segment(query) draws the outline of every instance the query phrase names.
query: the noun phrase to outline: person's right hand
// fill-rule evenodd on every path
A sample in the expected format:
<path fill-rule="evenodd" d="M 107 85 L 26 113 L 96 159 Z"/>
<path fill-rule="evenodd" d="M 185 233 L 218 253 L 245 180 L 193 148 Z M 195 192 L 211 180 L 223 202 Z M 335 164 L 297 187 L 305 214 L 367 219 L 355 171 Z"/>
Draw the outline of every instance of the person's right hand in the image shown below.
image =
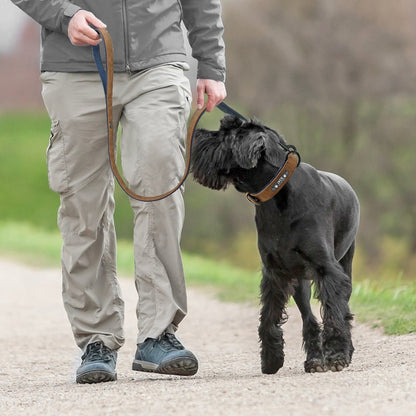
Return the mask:
<path fill-rule="evenodd" d="M 106 25 L 96 17 L 93 13 L 83 10 L 78 10 L 71 19 L 68 28 L 68 36 L 72 44 L 78 46 L 97 45 L 101 40 L 100 35 L 93 29 L 88 25 L 91 24 L 98 28 L 106 28 Z"/>

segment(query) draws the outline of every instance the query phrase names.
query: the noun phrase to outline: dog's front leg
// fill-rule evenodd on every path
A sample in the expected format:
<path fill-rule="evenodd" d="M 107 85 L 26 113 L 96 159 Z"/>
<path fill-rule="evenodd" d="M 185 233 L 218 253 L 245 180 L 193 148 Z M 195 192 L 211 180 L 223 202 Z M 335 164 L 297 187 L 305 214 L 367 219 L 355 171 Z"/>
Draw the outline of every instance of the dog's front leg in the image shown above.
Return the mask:
<path fill-rule="evenodd" d="M 292 286 L 290 282 L 284 279 L 280 279 L 265 268 L 263 270 L 263 276 L 261 284 L 261 296 L 262 308 L 260 317 L 259 334 L 261 345 L 261 364 L 262 372 L 266 374 L 274 374 L 283 366 L 284 360 L 284 353 L 283 348 L 284 346 L 283 333 L 281 325 L 285 323 L 287 319 L 285 308 L 287 302 L 290 294 L 290 290 Z"/>

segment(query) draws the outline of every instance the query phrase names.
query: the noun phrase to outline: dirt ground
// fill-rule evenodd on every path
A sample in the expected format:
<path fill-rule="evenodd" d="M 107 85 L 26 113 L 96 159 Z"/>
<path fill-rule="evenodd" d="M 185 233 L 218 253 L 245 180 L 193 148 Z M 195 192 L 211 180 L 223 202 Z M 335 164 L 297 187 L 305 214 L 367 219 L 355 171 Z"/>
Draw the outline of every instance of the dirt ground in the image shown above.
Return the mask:
<path fill-rule="evenodd" d="M 389 337 L 365 325 L 355 322 L 353 336 L 356 350 L 351 367 L 339 373 L 307 374 L 303 371 L 304 356 L 301 347 L 301 325 L 299 313 L 294 308 L 289 309 L 289 322 L 284 326 L 286 345 L 286 363 L 276 375 L 263 375 L 260 370 L 257 335 L 258 309 L 247 305 L 222 303 L 211 296 L 195 289 L 189 290 L 189 313 L 178 333 L 179 338 L 199 357 L 200 369 L 196 376 L 188 378 L 133 372 L 130 365 L 135 351 L 136 324 L 135 319 L 136 295 L 132 279 L 120 279 L 126 304 L 126 344 L 119 352 L 117 382 L 92 385 L 77 385 L 74 381 L 74 374 L 79 362 L 80 353 L 74 343 L 61 300 L 59 270 L 31 268 L 0 258 L 0 347 L 0 415 L 12 416 L 19 415 L 74 415 L 78 416 L 111 415 L 228 415 L 283 415 L 287 416 L 332 415 L 376 416 L 416 415 L 416 334 L 397 337 Z"/>

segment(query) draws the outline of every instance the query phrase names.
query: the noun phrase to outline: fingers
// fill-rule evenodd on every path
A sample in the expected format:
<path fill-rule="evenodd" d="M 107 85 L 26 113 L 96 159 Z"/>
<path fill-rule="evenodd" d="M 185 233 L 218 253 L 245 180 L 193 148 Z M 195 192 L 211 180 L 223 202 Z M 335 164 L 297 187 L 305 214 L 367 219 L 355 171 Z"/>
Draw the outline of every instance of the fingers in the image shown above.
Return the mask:
<path fill-rule="evenodd" d="M 205 100 L 205 88 L 204 86 L 200 81 L 199 79 L 197 82 L 197 109 L 199 110 L 203 107 Z"/>
<path fill-rule="evenodd" d="M 77 46 L 96 45 L 101 41 L 99 34 L 90 26 L 90 24 L 98 28 L 104 28 L 107 26 L 93 14 L 84 10 L 80 10 L 74 15 L 70 21 L 68 28 L 68 36 L 72 44 Z"/>
<path fill-rule="evenodd" d="M 197 84 L 197 109 L 201 109 L 203 107 L 205 98 L 205 93 L 208 97 L 207 104 L 207 111 L 210 112 L 219 104 L 225 99 L 226 95 L 226 90 L 225 86 L 223 82 L 207 79 L 198 79 Z"/>

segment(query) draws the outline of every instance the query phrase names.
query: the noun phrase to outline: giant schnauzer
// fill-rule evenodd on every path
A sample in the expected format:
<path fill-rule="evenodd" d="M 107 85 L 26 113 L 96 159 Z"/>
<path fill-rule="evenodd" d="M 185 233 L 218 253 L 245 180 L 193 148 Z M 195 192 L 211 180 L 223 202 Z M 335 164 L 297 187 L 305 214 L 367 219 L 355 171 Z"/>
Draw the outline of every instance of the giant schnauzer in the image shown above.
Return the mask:
<path fill-rule="evenodd" d="M 341 371 L 350 364 L 354 349 L 351 339 L 351 322 L 353 318 L 348 304 L 352 289 L 351 279 L 355 240 L 359 223 L 359 201 L 351 186 L 342 178 L 334 174 L 317 170 L 309 164 L 301 162 L 283 188 L 269 199 L 256 205 L 255 219 L 258 236 L 258 247 L 263 264 L 261 288 L 261 308 L 259 331 L 262 373 L 275 374 L 283 365 L 284 360 L 282 324 L 287 320 L 285 308 L 291 294 L 301 313 L 303 324 L 303 340 L 306 357 L 304 367 L 306 372 Z M 195 180 L 204 186 L 217 190 L 225 189 L 230 182 L 238 191 L 254 194 L 271 182 L 286 160 L 288 146 L 278 133 L 256 121 L 245 121 L 233 116 L 227 116 L 222 119 L 219 131 L 197 130 L 192 151 L 192 169 Z M 310 304 L 312 280 L 315 287 L 315 295 L 321 303 L 322 329 L 312 312 Z"/>

